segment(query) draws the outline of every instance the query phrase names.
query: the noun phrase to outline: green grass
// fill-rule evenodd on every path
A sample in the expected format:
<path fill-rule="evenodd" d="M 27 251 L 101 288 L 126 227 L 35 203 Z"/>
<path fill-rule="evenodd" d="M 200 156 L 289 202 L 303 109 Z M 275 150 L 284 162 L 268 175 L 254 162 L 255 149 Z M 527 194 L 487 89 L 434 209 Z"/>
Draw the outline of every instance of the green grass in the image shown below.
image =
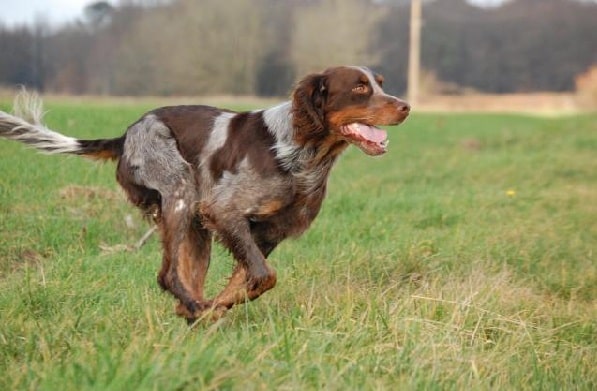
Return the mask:
<path fill-rule="evenodd" d="M 371 159 L 352 147 L 340 160 L 331 177 L 328 196 L 318 220 L 301 239 L 284 242 L 269 258 L 278 272 L 278 286 L 257 301 L 235 308 L 220 322 L 199 324 L 192 330 L 173 314 L 173 299 L 160 291 L 154 279 L 160 263 L 159 242 L 154 236 L 139 252 L 119 251 L 119 244 L 134 244 L 148 228 L 115 185 L 113 163 L 99 164 L 72 157 L 42 156 L 13 142 L 0 140 L 0 389 L 80 390 L 315 389 L 348 390 L 409 389 L 525 389 L 597 389 L 597 270 L 594 254 L 597 242 L 597 115 L 549 119 L 514 115 L 458 114 L 415 114 L 403 126 L 391 130 L 390 153 Z M 47 124 L 67 134 L 85 138 L 117 136 L 148 107 L 132 104 L 54 102 L 48 104 Z M 233 263 L 220 249 L 214 255 L 208 288 L 212 295 L 223 285 Z"/>

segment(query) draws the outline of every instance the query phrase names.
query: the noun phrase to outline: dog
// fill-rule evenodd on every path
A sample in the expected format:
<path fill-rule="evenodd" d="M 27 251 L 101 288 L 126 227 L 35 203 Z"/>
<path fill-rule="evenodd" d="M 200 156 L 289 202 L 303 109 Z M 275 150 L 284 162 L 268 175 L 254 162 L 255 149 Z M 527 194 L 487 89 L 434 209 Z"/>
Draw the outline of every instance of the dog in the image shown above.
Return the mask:
<path fill-rule="evenodd" d="M 153 218 L 160 234 L 163 248 L 162 264 L 158 276 L 158 284 L 177 299 L 176 313 L 191 323 L 209 313 L 219 317 L 235 305 L 256 299 L 277 284 L 276 272 L 265 260 L 282 240 L 300 235 L 308 228 L 320 211 L 330 170 L 341 153 L 352 143 L 368 155 L 381 155 L 387 151 L 387 133 L 376 126 L 401 124 L 407 117 L 411 108 L 406 102 L 385 93 L 382 88 L 383 78 L 366 67 L 340 66 L 308 75 L 296 84 L 288 101 L 267 109 L 247 112 L 238 112 L 201 105 L 168 106 L 149 111 L 127 129 L 123 136 L 114 139 L 80 140 L 63 135 L 47 128 L 41 122 L 42 107 L 39 99 L 15 101 L 15 115 L 0 111 L 0 136 L 21 142 L 49 154 L 72 154 L 100 160 L 112 160 L 117 163 L 116 178 L 131 203 Z M 211 301 L 204 297 L 204 282 L 209 265 L 213 237 L 229 250 L 236 263 L 227 285 Z"/>

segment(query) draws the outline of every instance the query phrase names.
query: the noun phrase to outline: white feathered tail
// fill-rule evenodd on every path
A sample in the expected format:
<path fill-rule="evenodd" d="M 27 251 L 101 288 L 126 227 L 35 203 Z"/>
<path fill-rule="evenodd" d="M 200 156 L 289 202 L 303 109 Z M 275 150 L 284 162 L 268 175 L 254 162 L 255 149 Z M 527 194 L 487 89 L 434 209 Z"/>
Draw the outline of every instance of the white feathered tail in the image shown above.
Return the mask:
<path fill-rule="evenodd" d="M 0 137 L 21 142 L 48 154 L 69 154 L 82 155 L 93 158 L 108 159 L 116 159 L 122 154 L 122 146 L 124 138 L 89 140 L 81 140 L 63 135 L 48 128 L 42 123 L 43 111 L 43 102 L 37 93 L 29 93 L 24 90 L 15 97 L 13 110 L 14 115 L 0 110 Z"/>

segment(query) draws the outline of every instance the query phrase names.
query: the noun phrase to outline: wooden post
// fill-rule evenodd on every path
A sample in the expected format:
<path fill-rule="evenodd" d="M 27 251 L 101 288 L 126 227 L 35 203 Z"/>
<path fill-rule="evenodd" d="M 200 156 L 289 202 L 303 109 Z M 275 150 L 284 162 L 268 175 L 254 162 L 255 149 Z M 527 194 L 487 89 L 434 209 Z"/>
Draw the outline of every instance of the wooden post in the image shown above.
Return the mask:
<path fill-rule="evenodd" d="M 407 96 L 408 101 L 411 106 L 416 106 L 419 96 L 420 68 L 420 56 L 421 34 L 421 0 L 411 0 L 410 31 L 409 58 Z"/>

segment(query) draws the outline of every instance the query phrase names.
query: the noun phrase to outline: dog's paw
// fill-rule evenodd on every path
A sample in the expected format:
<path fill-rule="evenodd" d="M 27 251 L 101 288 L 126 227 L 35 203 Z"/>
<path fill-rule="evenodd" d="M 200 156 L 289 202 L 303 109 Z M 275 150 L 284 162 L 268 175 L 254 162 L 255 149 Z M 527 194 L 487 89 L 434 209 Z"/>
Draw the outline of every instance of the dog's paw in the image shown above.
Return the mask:
<path fill-rule="evenodd" d="M 266 266 L 265 272 L 260 273 L 256 274 L 251 273 L 251 274 L 247 279 L 247 296 L 252 300 L 258 297 L 263 293 L 268 290 L 272 289 L 276 285 L 277 279 L 277 275 L 274 269 L 268 266 Z"/>
<path fill-rule="evenodd" d="M 193 301 L 185 304 L 179 301 L 175 307 L 175 311 L 178 316 L 185 318 L 188 320 L 195 319 L 199 318 L 202 313 L 207 310 L 211 308 L 213 305 L 211 301 Z"/>
<path fill-rule="evenodd" d="M 190 326 L 193 326 L 202 321 L 209 322 L 215 322 L 224 317 L 229 308 L 219 305 L 215 306 L 211 306 L 196 312 L 193 317 L 186 317 L 187 324 Z"/>

